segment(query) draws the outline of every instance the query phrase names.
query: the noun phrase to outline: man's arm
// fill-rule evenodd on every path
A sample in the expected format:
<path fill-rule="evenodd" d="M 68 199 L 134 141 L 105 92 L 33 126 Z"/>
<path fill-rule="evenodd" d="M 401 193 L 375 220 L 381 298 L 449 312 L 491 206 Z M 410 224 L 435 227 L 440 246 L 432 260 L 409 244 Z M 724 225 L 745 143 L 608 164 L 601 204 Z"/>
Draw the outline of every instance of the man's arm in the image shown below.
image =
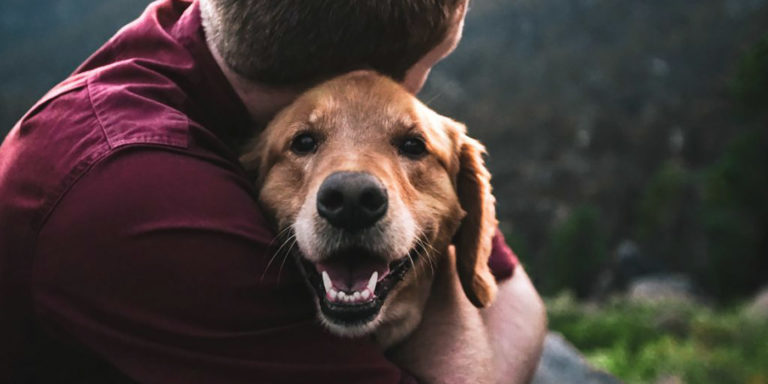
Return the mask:
<path fill-rule="evenodd" d="M 497 383 L 526 383 L 530 381 L 537 367 L 541 353 L 547 329 L 546 310 L 542 301 L 522 266 L 518 266 L 510 279 L 500 282 L 497 299 L 491 307 L 480 311 L 484 320 L 494 350 L 495 364 L 495 369 L 499 379 Z"/>
<path fill-rule="evenodd" d="M 425 313 L 425 317 L 413 336 L 392 351 L 391 356 L 394 361 L 415 375 L 423 383 L 465 383 L 510 384 L 529 382 L 537 366 L 546 332 L 546 314 L 544 305 L 522 266 L 516 267 L 513 276 L 500 282 L 497 298 L 489 308 L 479 310 L 473 306 L 464 295 L 457 277 L 455 264 L 452 260 L 440 266 Z"/>

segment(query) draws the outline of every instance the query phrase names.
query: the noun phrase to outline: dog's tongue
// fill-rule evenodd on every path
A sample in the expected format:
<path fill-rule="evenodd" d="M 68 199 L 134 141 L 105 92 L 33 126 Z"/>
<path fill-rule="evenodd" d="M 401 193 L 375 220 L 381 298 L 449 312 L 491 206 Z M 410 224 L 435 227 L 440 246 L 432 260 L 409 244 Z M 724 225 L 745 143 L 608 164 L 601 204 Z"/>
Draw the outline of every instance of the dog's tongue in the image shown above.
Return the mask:
<path fill-rule="evenodd" d="M 314 264 L 319 272 L 327 271 L 334 287 L 338 290 L 349 292 L 356 291 L 361 291 L 366 288 L 374 271 L 378 273 L 378 280 L 383 279 L 389 272 L 389 265 L 384 261 L 368 257 L 364 258 L 348 258 L 344 257 L 322 262 Z"/>

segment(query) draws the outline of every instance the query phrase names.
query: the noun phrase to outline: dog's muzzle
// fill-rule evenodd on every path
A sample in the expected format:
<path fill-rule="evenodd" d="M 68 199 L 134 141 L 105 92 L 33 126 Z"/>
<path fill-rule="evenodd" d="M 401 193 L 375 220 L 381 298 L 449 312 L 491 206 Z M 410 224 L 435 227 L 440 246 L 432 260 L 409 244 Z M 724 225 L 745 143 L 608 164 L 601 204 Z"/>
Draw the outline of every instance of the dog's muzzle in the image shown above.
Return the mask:
<path fill-rule="evenodd" d="M 389 204 L 387 191 L 382 182 L 370 173 L 344 171 L 330 174 L 322 183 L 317 191 L 316 206 L 318 216 L 329 224 L 336 234 L 348 239 L 358 239 L 315 262 L 311 262 L 303 258 L 301 263 L 306 277 L 317 294 L 321 310 L 326 318 L 338 324 L 351 325 L 365 324 L 375 318 L 390 290 L 402 279 L 413 264 L 413 258 L 418 252 L 398 256 L 376 254 L 366 239 L 375 239 L 369 235 L 380 230 L 378 225 L 386 215 Z"/>

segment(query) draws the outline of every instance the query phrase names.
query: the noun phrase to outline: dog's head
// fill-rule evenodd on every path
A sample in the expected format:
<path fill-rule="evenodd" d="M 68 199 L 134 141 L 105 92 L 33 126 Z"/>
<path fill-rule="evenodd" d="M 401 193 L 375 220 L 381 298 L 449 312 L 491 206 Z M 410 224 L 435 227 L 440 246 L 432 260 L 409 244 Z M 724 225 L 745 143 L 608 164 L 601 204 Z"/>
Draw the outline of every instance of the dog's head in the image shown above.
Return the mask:
<path fill-rule="evenodd" d="M 361 335 L 375 330 L 395 310 L 397 301 L 419 301 L 409 291 L 429 283 L 431 266 L 444 256 L 450 244 L 455 244 L 457 269 L 466 296 L 479 308 L 493 301 L 496 285 L 487 265 L 492 234 L 496 227 L 494 201 L 490 192 L 489 175 L 483 164 L 481 144 L 467 136 L 464 126 L 433 112 L 395 82 L 371 72 L 355 72 L 329 81 L 306 92 L 280 113 L 240 159 L 246 168 L 257 171 L 260 202 L 280 231 L 290 232 L 295 236 L 300 264 L 316 295 L 321 319 L 332 331 L 342 335 Z"/>

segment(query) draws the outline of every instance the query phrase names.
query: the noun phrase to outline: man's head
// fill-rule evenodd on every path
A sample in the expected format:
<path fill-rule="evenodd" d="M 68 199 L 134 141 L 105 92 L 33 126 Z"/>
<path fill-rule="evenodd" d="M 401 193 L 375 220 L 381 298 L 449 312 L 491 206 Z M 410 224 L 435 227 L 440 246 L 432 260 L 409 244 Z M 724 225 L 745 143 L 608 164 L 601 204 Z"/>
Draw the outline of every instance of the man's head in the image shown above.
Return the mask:
<path fill-rule="evenodd" d="M 358 69 L 373 69 L 398 81 L 414 92 L 421 88 L 431 66 L 453 50 L 460 37 L 467 0 L 279 0 L 201 0 L 202 17 L 209 43 L 223 59 L 231 70 L 248 80 L 275 87 L 313 84 L 343 73 Z"/>

